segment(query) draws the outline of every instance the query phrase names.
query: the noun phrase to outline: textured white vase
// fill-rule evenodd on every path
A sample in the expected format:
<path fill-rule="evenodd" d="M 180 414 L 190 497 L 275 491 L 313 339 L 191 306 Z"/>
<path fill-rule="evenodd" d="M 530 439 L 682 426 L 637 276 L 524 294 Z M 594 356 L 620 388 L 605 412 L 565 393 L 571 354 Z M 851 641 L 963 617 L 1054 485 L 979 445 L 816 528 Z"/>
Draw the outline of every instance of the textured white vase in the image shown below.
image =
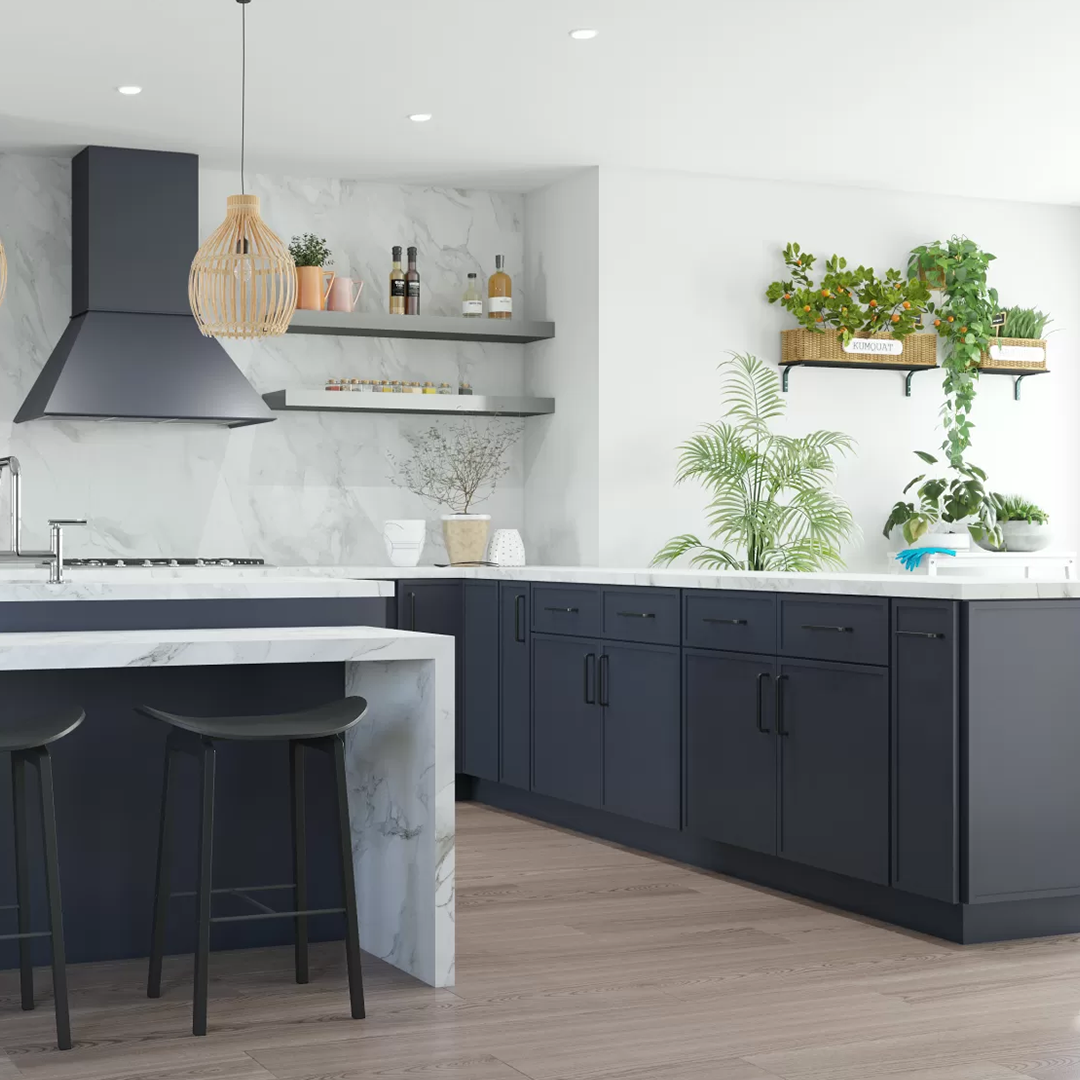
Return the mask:
<path fill-rule="evenodd" d="M 526 557 L 523 542 L 518 529 L 496 529 L 490 540 L 487 558 L 488 562 L 501 567 L 522 567 L 526 565 Z"/>
<path fill-rule="evenodd" d="M 401 519 L 385 521 L 383 533 L 384 542 L 391 565 L 401 567 L 412 567 L 418 565 L 423 549 L 426 536 L 426 521 L 422 519 Z"/>
<path fill-rule="evenodd" d="M 444 515 L 442 519 L 444 538 L 449 563 L 453 566 L 468 565 L 479 565 L 483 560 L 486 547 L 491 515 L 454 514 Z"/>

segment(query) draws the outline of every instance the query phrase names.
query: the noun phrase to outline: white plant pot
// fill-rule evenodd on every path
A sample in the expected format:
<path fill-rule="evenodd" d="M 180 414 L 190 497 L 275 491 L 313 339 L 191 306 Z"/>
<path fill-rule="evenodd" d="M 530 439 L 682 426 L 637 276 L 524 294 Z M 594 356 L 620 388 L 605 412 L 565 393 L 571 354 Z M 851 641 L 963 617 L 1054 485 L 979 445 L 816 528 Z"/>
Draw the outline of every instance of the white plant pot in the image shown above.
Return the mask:
<path fill-rule="evenodd" d="M 1049 525 L 1016 521 L 1009 521 L 1001 524 L 1002 542 L 1001 547 L 994 547 L 983 541 L 978 541 L 979 546 L 989 551 L 999 551 L 1025 553 L 1043 550 L 1051 543 L 1052 535 Z"/>
<path fill-rule="evenodd" d="M 957 551 L 966 551 L 971 549 L 972 543 L 972 538 L 965 525 L 961 531 L 953 532 L 945 531 L 949 523 L 940 523 L 935 529 L 922 535 L 913 542 L 908 543 L 900 527 L 893 529 L 892 538 L 898 550 L 936 547 Z"/>
<path fill-rule="evenodd" d="M 384 525 L 383 536 L 384 542 L 391 565 L 402 567 L 410 567 L 418 565 L 423 549 L 426 537 L 426 521 L 422 519 L 401 519 L 387 521 Z"/>
<path fill-rule="evenodd" d="M 477 565 L 483 562 L 487 544 L 488 533 L 490 525 L 490 515 L 455 514 L 442 516 L 444 540 L 449 562 L 452 566 Z"/>
<path fill-rule="evenodd" d="M 527 564 L 523 541 L 517 529 L 497 529 L 492 535 L 488 550 L 487 561 L 496 566 L 505 567 L 523 567 Z"/>

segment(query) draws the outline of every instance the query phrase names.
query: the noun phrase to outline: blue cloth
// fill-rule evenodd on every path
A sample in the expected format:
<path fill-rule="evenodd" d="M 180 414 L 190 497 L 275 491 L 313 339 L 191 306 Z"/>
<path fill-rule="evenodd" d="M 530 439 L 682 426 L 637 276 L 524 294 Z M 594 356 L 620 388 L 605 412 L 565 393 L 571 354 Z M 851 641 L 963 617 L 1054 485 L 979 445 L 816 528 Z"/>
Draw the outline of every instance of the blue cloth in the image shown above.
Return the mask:
<path fill-rule="evenodd" d="M 903 550 L 894 557 L 903 565 L 906 570 L 913 572 L 920 564 L 923 557 L 929 554 L 941 554 L 955 557 L 956 550 L 935 547 L 923 547 Z"/>

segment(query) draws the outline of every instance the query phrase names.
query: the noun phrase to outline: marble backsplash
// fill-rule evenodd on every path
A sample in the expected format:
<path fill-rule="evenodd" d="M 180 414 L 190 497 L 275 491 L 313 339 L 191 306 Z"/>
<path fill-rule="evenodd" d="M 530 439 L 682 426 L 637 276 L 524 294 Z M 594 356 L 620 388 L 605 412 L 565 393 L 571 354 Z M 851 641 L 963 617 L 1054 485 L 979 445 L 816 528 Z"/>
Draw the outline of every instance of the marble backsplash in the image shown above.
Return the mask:
<path fill-rule="evenodd" d="M 40 421 L 15 426 L 11 421 L 70 317 L 70 170 L 68 161 L 0 153 L 0 232 L 9 260 L 9 289 L 0 311 L 0 453 L 16 453 L 24 469 L 24 538 L 31 547 L 46 547 L 48 517 L 86 517 L 90 528 L 70 531 L 69 554 L 258 556 L 274 563 L 385 563 L 380 531 L 387 517 L 425 517 L 430 523 L 425 563 L 442 560 L 438 510 L 392 484 L 390 456 L 408 453 L 405 435 L 446 419 L 287 412 L 271 423 L 234 431 L 200 426 Z M 390 247 L 417 245 L 425 314 L 456 314 L 468 271 L 485 280 L 501 252 L 515 281 L 515 306 L 523 311 L 523 199 L 519 195 L 303 178 L 249 176 L 247 190 L 262 197 L 263 216 L 283 238 L 310 231 L 326 238 L 335 256 L 334 270 L 365 281 L 359 310 L 386 310 Z M 226 349 L 259 391 L 320 386 L 331 376 L 470 383 L 480 392 L 511 395 L 524 393 L 524 346 L 291 335 L 262 342 L 225 342 Z M 477 509 L 492 515 L 494 528 L 523 526 L 523 452 L 520 442 L 511 453 L 511 470 L 493 497 Z M 201 234 L 206 236 L 223 218 L 226 197 L 239 187 L 235 173 L 203 169 L 200 180 Z"/>

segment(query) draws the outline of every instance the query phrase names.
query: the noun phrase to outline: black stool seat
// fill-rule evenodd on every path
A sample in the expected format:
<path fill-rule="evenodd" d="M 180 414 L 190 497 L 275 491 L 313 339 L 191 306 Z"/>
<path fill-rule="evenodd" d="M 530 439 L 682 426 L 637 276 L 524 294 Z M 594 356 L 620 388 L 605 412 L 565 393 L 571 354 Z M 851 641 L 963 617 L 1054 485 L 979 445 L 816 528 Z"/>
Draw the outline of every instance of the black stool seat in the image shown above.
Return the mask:
<path fill-rule="evenodd" d="M 48 745 L 72 733 L 85 720 L 85 713 L 81 708 L 72 707 L 52 713 L 28 718 L 3 719 L 0 723 L 0 753 L 23 751 Z"/>
<path fill-rule="evenodd" d="M 362 719 L 368 704 L 363 697 L 351 696 L 308 710 L 285 714 L 241 717 L 197 717 L 175 714 L 144 705 L 138 707 L 138 711 L 145 715 L 209 739 L 269 741 L 320 739 L 343 734 Z"/>

